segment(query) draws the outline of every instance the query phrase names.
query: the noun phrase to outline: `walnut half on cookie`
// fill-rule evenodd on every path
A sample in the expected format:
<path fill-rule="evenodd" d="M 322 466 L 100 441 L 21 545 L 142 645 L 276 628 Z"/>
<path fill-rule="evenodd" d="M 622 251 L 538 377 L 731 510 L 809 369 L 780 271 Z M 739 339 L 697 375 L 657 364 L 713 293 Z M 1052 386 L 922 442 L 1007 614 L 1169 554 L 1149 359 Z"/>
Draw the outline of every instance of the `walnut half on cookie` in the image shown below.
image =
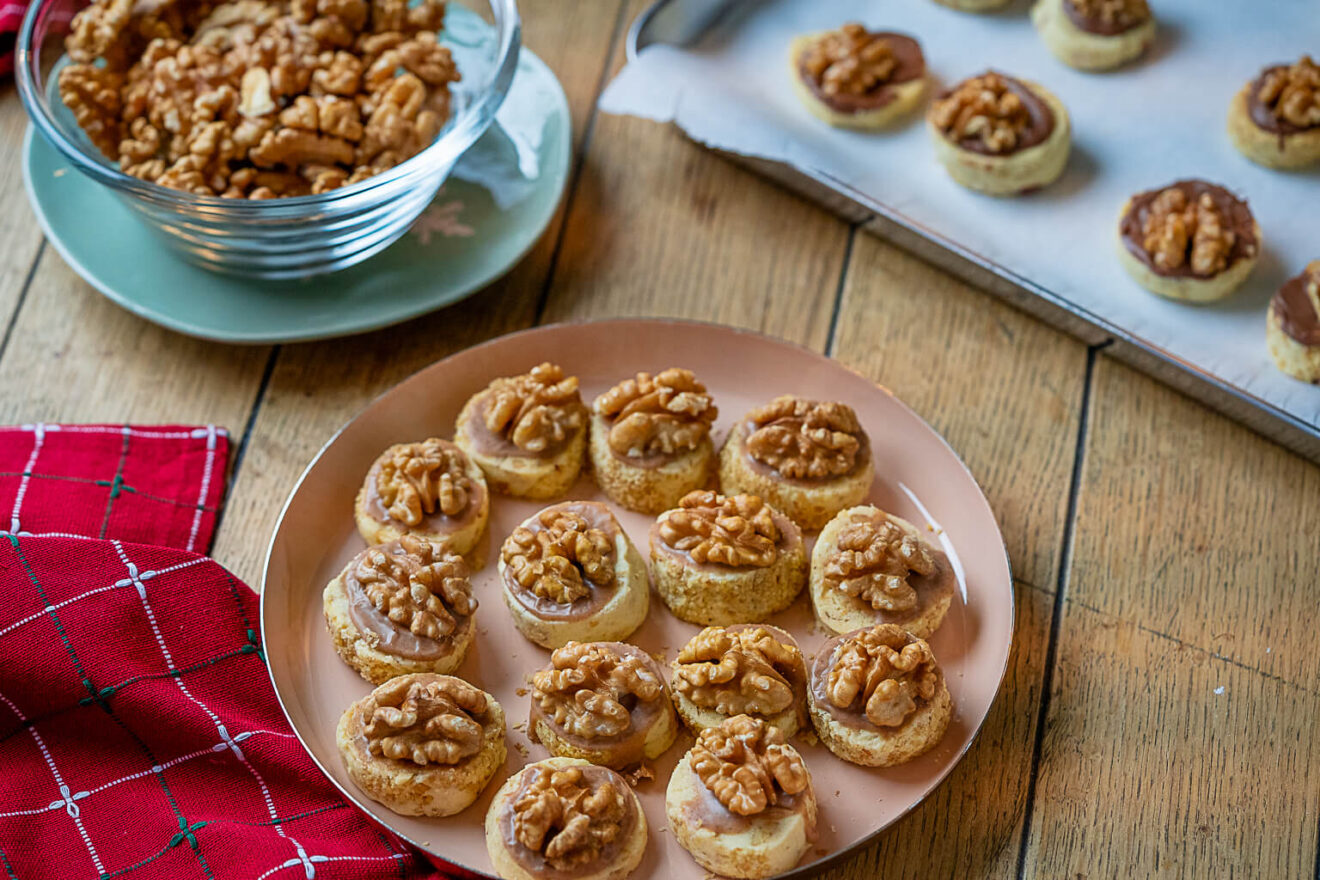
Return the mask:
<path fill-rule="evenodd" d="M 724 496 L 704 489 L 686 495 L 678 508 L 661 513 L 650 531 L 650 554 L 656 590 L 672 612 L 685 621 L 705 625 L 719 625 L 762 620 L 792 603 L 806 582 L 806 557 L 800 529 L 787 517 L 753 495 Z"/>
<path fill-rule="evenodd" d="M 927 643 L 895 625 L 883 624 L 831 639 L 823 645 L 812 666 L 809 694 L 811 719 L 822 741 L 836 756 L 860 765 L 888 767 L 907 762 L 934 747 L 942 739 L 951 717 L 952 701 L 942 672 Z"/>
<path fill-rule="evenodd" d="M 944 620 L 956 588 L 956 575 L 945 553 L 926 541 L 918 528 L 908 521 L 869 505 L 842 511 L 820 532 L 811 557 L 810 593 L 815 614 L 822 624 L 835 633 L 845 633 L 878 623 L 894 623 L 922 638 L 929 638 Z"/>
<path fill-rule="evenodd" d="M 413 674 L 392 678 L 346 709 L 337 727 L 336 741 L 348 775 L 367 795 L 400 815 L 439 817 L 457 814 L 474 802 L 506 758 L 504 712 L 492 696 L 461 679 L 445 675 Z"/>
<path fill-rule="evenodd" d="M 671 368 L 656 374 L 641 373 L 612 387 L 594 400 L 590 424 L 589 455 L 598 485 L 614 501 L 631 510 L 653 515 L 675 506 L 687 492 L 704 487 L 709 478 L 714 458 L 710 429 L 719 412 L 705 386 L 687 369 Z"/>
<path fill-rule="evenodd" d="M 507 880 L 543 880 L 548 877 L 581 880 L 621 880 L 636 870 L 646 850 L 649 829 L 640 803 L 626 781 L 615 771 L 574 758 L 556 757 L 530 764 L 508 779 L 495 795 L 485 817 L 486 848 L 498 876 Z"/>
<path fill-rule="evenodd" d="M 1236 148 L 1248 158 L 1259 164 L 1280 169 L 1298 169 L 1320 162 L 1320 68 L 1308 54 L 1295 63 L 1274 65 L 1263 70 L 1258 77 L 1245 85 L 1231 101 L 1228 117 L 1228 133 Z"/>
<path fill-rule="evenodd" d="M 1076 69 L 1096 71 L 1112 69 L 1140 57 L 1155 40 L 1156 23 L 1146 0 L 1037 0 L 1031 11 L 1031 18 L 1044 43 L 1061 61 Z"/>
<path fill-rule="evenodd" d="M 802 758 L 777 729 L 749 715 L 738 715 L 700 733 L 692 749 L 681 759 L 670 776 L 664 808 L 675 838 L 704 869 L 722 876 L 737 878 L 767 878 L 794 868 L 816 837 L 817 803 L 809 771 Z"/>
<path fill-rule="evenodd" d="M 399 540 L 406 533 L 442 544 L 453 553 L 464 555 L 473 550 L 485 531 L 489 514 L 489 495 L 482 472 L 457 445 L 441 439 L 431 438 L 423 442 L 392 445 L 373 463 L 356 498 L 354 512 L 359 532 L 370 545 Z"/>
<path fill-rule="evenodd" d="M 721 490 L 724 494 L 745 493 L 760 496 L 807 531 L 822 528 L 839 510 L 859 503 L 869 492 L 874 475 L 869 439 L 851 407 L 839 402 L 813 401 L 784 395 L 750 412 L 731 430 L 721 450 L 719 471 Z"/>
<path fill-rule="evenodd" d="M 529 737 L 543 744 L 552 755 L 585 759 L 592 763 L 619 769 L 655 759 L 671 746 L 678 730 L 676 716 L 664 679 L 655 660 L 638 647 L 618 642 L 570 643 L 552 653 L 550 663 L 531 677 Z"/>
<path fill-rule="evenodd" d="M 729 717 L 746 714 L 764 720 L 787 737 L 795 734 L 805 723 L 806 666 L 801 651 L 792 636 L 781 628 L 763 624 L 741 624 L 728 627 L 707 627 L 691 639 L 681 650 L 671 665 L 675 704 L 681 718 L 694 733 L 718 726 Z"/>
<path fill-rule="evenodd" d="M 905 35 L 889 32 L 873 32 L 856 22 L 846 24 L 837 30 L 801 36 L 794 40 L 789 49 L 790 77 L 797 94 L 809 111 L 831 125 L 862 129 L 875 129 L 889 126 L 913 113 L 926 93 L 927 81 L 925 60 L 919 42 Z"/>
<path fill-rule="evenodd" d="M 1123 268 L 1147 290 L 1169 298 L 1200 303 L 1220 299 L 1239 288 L 1256 264 L 1260 253 L 1261 232 L 1246 202 L 1224 188 L 1204 180 L 1188 179 L 1132 196 L 1122 208 L 1118 226 L 1118 255 Z"/>
<path fill-rule="evenodd" d="M 928 111 L 927 121 L 937 157 L 955 181 L 971 189 L 996 196 L 1011 196 L 1039 189 L 1055 181 L 1063 173 L 1071 147 L 1070 119 L 1062 101 L 1041 85 L 991 71 L 966 79 L 938 95 Z"/>
<path fill-rule="evenodd" d="M 466 402 L 456 422 L 455 441 L 482 470 L 490 487 L 505 494 L 538 500 L 559 497 L 571 487 L 580 474 L 586 450 L 587 408 L 582 402 L 576 377 L 566 375 L 558 365 L 542 363 L 523 375 L 497 379 Z"/>
<path fill-rule="evenodd" d="M 407 534 L 398 541 L 370 547 L 358 554 L 327 586 L 323 593 L 323 613 L 336 651 L 345 662 L 367 680 L 377 685 L 405 673 L 450 673 L 462 663 L 475 637 L 474 616 L 478 604 L 472 593 L 469 567 L 462 557 L 448 552 L 444 546 Z"/>

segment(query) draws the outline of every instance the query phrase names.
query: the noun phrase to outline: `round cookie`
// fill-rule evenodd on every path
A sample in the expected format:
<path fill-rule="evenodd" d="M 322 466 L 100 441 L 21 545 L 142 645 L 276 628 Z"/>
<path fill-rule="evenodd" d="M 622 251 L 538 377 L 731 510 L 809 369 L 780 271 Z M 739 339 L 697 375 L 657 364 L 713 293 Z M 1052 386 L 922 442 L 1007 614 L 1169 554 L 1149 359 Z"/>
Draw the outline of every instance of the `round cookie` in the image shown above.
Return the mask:
<path fill-rule="evenodd" d="M 1118 254 L 1121 265 L 1144 289 L 1168 298 L 1192 302 L 1207 302 L 1225 298 L 1243 284 L 1255 266 L 1260 252 L 1261 231 L 1246 202 L 1222 187 L 1202 180 L 1180 180 L 1163 188 L 1136 194 L 1123 205 L 1118 224 Z M 1219 237 L 1202 234 L 1202 230 L 1221 230 Z M 1221 232 L 1232 232 L 1230 243 Z"/>
<path fill-rule="evenodd" d="M 916 525 L 872 506 L 861 506 L 840 512 L 820 533 L 812 551 L 809 587 L 816 618 L 833 633 L 844 633 L 882 623 L 898 624 L 918 637 L 929 638 L 941 625 L 951 605 L 958 578 L 946 554 L 926 540 Z"/>
<path fill-rule="evenodd" d="M 1320 385 L 1320 259 L 1310 263 L 1302 274 L 1286 282 L 1274 296 L 1267 314 L 1267 345 L 1272 358 L 1281 371 L 1302 381 Z"/>
<path fill-rule="evenodd" d="M 368 548 L 360 553 L 323 590 L 323 614 L 336 651 L 347 664 L 372 684 L 380 684 L 394 677 L 412 673 L 451 673 L 463 662 L 475 636 L 474 616 L 478 603 L 473 597 L 469 569 L 462 557 L 448 552 L 440 545 L 406 534 L 401 540 Z"/>
<path fill-rule="evenodd" d="M 413 674 L 393 678 L 347 708 L 336 729 L 336 741 L 349 778 L 370 797 L 401 815 L 439 817 L 459 813 L 473 803 L 505 760 L 505 715 L 496 699 L 465 681 L 447 675 Z"/>
<path fill-rule="evenodd" d="M 649 609 L 649 582 L 646 564 L 607 506 L 599 502 L 571 501 L 549 506 L 523 522 L 503 543 L 498 566 L 504 601 L 518 630 L 528 639 L 545 648 L 557 649 L 572 641 L 616 641 L 627 637 L 643 623 Z"/>
<path fill-rule="evenodd" d="M 1095 13 L 1093 0 L 1037 0 L 1031 11 L 1031 18 L 1044 43 L 1056 57 L 1073 68 L 1088 71 L 1102 71 L 1119 67 L 1140 57 L 1155 42 L 1156 22 L 1145 0 L 1127 0 L 1120 14 L 1108 19 L 1099 18 Z"/>
<path fill-rule="evenodd" d="M 957 183 L 984 194 L 1009 197 L 1042 188 L 1058 179 L 1066 165 L 1071 145 L 1070 120 L 1067 110 L 1057 96 L 1039 84 L 990 71 L 968 79 L 939 94 L 926 115 L 937 158 Z M 992 119 L 990 125 L 977 120 Z"/>
<path fill-rule="evenodd" d="M 932 749 L 944 736 L 952 715 L 952 701 L 942 671 L 926 643 L 895 625 L 884 624 L 834 638 L 824 643 L 813 664 L 809 691 L 810 717 L 822 743 L 839 758 L 862 766 L 887 767 L 905 763 Z"/>
<path fill-rule="evenodd" d="M 636 869 L 645 854 L 649 830 L 640 803 L 624 779 L 612 770 L 573 758 L 555 757 L 526 766 L 500 786 L 485 817 L 485 844 L 497 875 L 505 880 L 543 880 L 546 876 L 574 878 L 578 880 L 622 880 Z M 544 828 L 540 817 L 551 803 L 553 817 Z M 611 835 L 602 827 L 606 822 L 619 825 Z M 574 823 L 575 832 L 562 835 L 569 823 Z M 523 814 L 531 821 L 519 821 Z"/>
<path fill-rule="evenodd" d="M 805 703 L 807 673 L 804 659 L 795 639 L 783 629 L 765 624 L 738 624 L 727 627 L 707 627 L 691 639 L 681 650 L 671 666 L 675 708 L 687 727 L 695 733 L 718 726 L 733 715 L 746 714 L 764 721 L 787 737 L 793 736 L 806 724 Z"/>
<path fill-rule="evenodd" d="M 524 375 L 495 379 L 487 388 L 468 399 L 457 418 L 454 442 L 481 468 L 491 489 L 517 497 L 541 500 L 562 496 L 579 478 L 586 451 L 587 411 L 579 395 L 577 377 L 566 376 L 559 366 L 543 362 Z"/>
<path fill-rule="evenodd" d="M 489 495 L 482 470 L 456 445 L 436 437 L 418 443 L 398 444 L 390 447 L 373 463 L 355 500 L 354 513 L 358 530 L 368 544 L 382 544 L 398 540 L 406 534 L 415 535 L 443 545 L 453 553 L 465 555 L 474 549 L 485 532 L 489 515 Z"/>
<path fill-rule="evenodd" d="M 858 23 L 848 23 L 838 30 L 799 36 L 791 42 L 788 57 L 790 78 L 796 94 L 810 112 L 831 125 L 866 130 L 887 128 L 911 116 L 924 100 L 928 84 L 924 55 L 917 40 L 905 35 L 891 32 L 870 32 Z"/>
<path fill-rule="evenodd" d="M 705 489 L 685 496 L 678 508 L 662 513 L 650 530 L 650 553 L 655 589 L 672 612 L 682 620 L 703 625 L 719 625 L 762 620 L 790 605 L 805 584 L 807 564 L 801 532 L 793 522 L 755 496 L 741 495 L 726 497 Z"/>
<path fill-rule="evenodd" d="M 1320 65 L 1316 65 L 1309 56 L 1303 56 L 1297 63 L 1271 66 L 1235 94 L 1230 103 L 1227 124 L 1229 138 L 1240 152 L 1254 162 L 1268 167 L 1286 170 L 1300 169 L 1320 162 Z M 1298 100 L 1299 95 L 1309 95 L 1309 100 Z"/>

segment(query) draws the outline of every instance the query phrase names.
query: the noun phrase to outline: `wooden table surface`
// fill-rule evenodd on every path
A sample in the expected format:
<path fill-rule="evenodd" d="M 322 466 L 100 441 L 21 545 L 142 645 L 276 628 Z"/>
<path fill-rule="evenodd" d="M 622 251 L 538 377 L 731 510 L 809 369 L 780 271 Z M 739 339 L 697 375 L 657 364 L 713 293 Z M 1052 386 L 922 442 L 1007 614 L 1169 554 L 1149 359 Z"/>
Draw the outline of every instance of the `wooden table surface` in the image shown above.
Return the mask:
<path fill-rule="evenodd" d="M 423 366 L 483 339 L 544 321 L 635 315 L 683 316 L 745 326 L 822 350 L 889 387 L 948 438 L 980 481 L 999 519 L 1017 576 L 1017 631 L 1007 678 L 978 740 L 939 791 L 828 877 L 1212 877 L 1320 877 L 1320 650 L 1316 649 L 1320 569 L 1320 470 L 1269 441 L 680 138 L 670 127 L 595 112 L 596 96 L 622 61 L 623 34 L 642 2 L 536 0 L 523 4 L 526 41 L 557 72 L 572 103 L 575 156 L 569 191 L 542 241 L 506 278 L 461 304 L 393 329 L 317 344 L 238 348 L 189 339 L 145 323 L 96 294 L 43 240 L 23 192 L 17 160 L 25 119 L 11 84 L 0 90 L 0 137 L 10 161 L 0 166 L 0 420 L 214 423 L 232 430 L 231 489 L 213 553 L 219 561 L 253 584 L 280 506 L 299 472 L 324 441 L 371 398 Z"/>

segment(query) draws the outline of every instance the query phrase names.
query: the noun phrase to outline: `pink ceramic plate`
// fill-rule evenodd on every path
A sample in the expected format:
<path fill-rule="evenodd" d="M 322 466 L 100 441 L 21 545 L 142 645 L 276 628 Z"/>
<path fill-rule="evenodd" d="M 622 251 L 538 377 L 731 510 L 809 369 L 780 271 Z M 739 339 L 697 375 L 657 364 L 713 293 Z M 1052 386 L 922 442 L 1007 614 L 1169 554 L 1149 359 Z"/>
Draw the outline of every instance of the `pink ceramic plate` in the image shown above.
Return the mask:
<path fill-rule="evenodd" d="M 578 375 L 587 402 L 622 378 L 671 366 L 689 367 L 710 389 L 721 412 L 714 434 L 717 445 L 736 417 L 780 394 L 845 401 L 855 408 L 871 439 L 877 476 L 869 501 L 919 524 L 928 524 L 957 569 L 961 587 L 945 622 L 930 643 L 944 667 L 954 702 L 954 717 L 942 743 L 920 759 L 895 769 L 873 770 L 846 764 L 821 747 L 794 740 L 811 770 L 820 805 L 820 838 L 793 875 L 812 873 L 871 838 L 926 797 L 965 753 L 993 702 L 1008 660 L 1014 620 L 1011 578 L 1002 538 L 986 499 L 957 456 L 928 425 L 885 390 L 829 359 L 790 344 L 719 326 L 675 321 L 624 320 L 544 327 L 503 337 L 452 356 L 412 376 L 374 402 L 326 445 L 304 474 L 287 502 L 269 550 L 263 582 L 262 629 L 273 683 L 288 718 L 307 750 L 347 797 L 391 831 L 432 855 L 486 874 L 492 871 L 482 835 L 483 816 L 499 783 L 527 763 L 548 756 L 524 734 L 529 698 L 517 695 L 528 674 L 547 662 L 549 654 L 517 633 L 501 600 L 493 563 L 476 575 L 478 640 L 458 674 L 495 695 L 509 717 L 507 765 L 470 809 L 449 819 L 429 820 L 398 816 L 364 796 L 347 778 L 335 745 L 335 725 L 345 707 L 371 689 L 335 655 L 322 618 L 321 590 L 363 545 L 352 519 L 353 498 L 372 460 L 389 444 L 451 435 L 461 404 L 495 377 L 518 374 L 547 359 Z M 668 833 L 662 804 L 669 773 L 693 741 L 685 733 L 653 767 L 656 778 L 637 787 L 652 832 L 646 855 L 634 877 L 680 880 L 707 876 Z M 649 619 L 629 641 L 669 659 L 700 628 L 678 621 L 654 595 Z M 809 658 L 827 637 L 815 626 L 805 590 L 795 605 L 770 621 L 792 632 Z M 497 496 L 492 506 L 488 558 L 493 560 L 502 540 L 539 505 Z M 646 556 L 648 519 L 611 505 L 625 529 Z M 571 492 L 573 498 L 606 500 L 587 476 Z"/>

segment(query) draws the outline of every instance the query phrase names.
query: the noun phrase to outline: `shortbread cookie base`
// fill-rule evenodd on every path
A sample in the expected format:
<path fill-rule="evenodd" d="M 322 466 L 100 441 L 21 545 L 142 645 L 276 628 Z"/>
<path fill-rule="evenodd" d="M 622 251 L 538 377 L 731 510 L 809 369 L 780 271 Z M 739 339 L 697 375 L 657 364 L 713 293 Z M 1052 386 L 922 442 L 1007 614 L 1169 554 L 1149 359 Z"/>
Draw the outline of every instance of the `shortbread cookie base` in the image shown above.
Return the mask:
<path fill-rule="evenodd" d="M 1181 301 L 1203 303 L 1223 299 L 1235 291 L 1244 283 L 1258 261 L 1259 247 L 1256 255 L 1238 259 L 1224 271 L 1207 278 L 1192 276 L 1167 276 L 1158 274 L 1129 250 L 1120 233 L 1117 240 L 1119 262 L 1131 277 L 1146 290 L 1167 298 Z M 1120 213 L 1120 222 L 1126 216 L 1131 203 L 1129 199 Z M 1255 237 L 1257 242 L 1262 241 L 1260 226 L 1255 223 Z"/>
<path fill-rule="evenodd" d="M 499 703 L 487 695 L 495 723 L 488 728 L 480 752 L 456 765 L 436 765 L 418 766 L 408 762 L 371 755 L 356 734 L 359 725 L 360 701 L 351 705 L 342 716 L 336 731 L 336 741 L 349 778 L 370 797 L 400 815 L 438 817 L 454 815 L 471 805 L 506 759 L 505 734 L 505 715 Z"/>
<path fill-rule="evenodd" d="M 799 541 L 792 550 L 781 553 L 774 563 L 766 567 L 717 570 L 719 566 L 700 566 L 689 564 L 666 550 L 652 547 L 651 558 L 656 590 L 673 613 L 682 620 L 701 625 L 727 625 L 761 621 L 791 604 L 805 585 L 807 573 L 807 563 L 803 545 Z"/>
<path fill-rule="evenodd" d="M 648 468 L 631 465 L 614 454 L 608 443 L 609 424 L 600 416 L 593 413 L 590 424 L 589 455 L 596 482 L 611 500 L 630 510 L 652 515 L 677 507 L 681 498 L 689 492 L 704 487 L 709 479 L 714 459 L 713 445 L 708 435 L 697 447 L 656 468 Z"/>
<path fill-rule="evenodd" d="M 1026 80 L 1018 80 L 1043 100 L 1054 116 L 1054 129 L 1042 143 L 1005 156 L 987 155 L 968 150 L 949 140 L 939 128 L 928 122 L 928 128 L 933 141 L 936 156 L 956 182 L 966 187 L 989 195 L 1012 196 L 1035 190 L 1053 183 L 1063 173 L 1071 147 L 1070 119 L 1067 111 L 1059 98 L 1039 84 Z"/>
<path fill-rule="evenodd" d="M 508 779 L 496 793 L 486 815 L 484 826 L 487 850 L 497 875 L 505 880 L 544 880 L 540 876 L 530 873 L 517 862 L 507 850 L 499 824 L 500 815 L 511 808 L 514 794 L 520 786 L 523 773 L 531 767 L 540 766 L 557 770 L 590 762 L 571 758 L 555 757 L 528 766 Z M 619 853 L 613 864 L 599 871 L 574 873 L 575 880 L 622 880 L 634 871 L 641 861 L 646 849 L 648 838 L 647 822 L 639 801 L 630 788 L 625 787 L 626 794 L 634 799 L 638 821 L 633 833 Z"/>
<path fill-rule="evenodd" d="M 941 677 L 939 690 L 931 701 L 917 709 L 904 725 L 892 731 L 882 728 L 865 729 L 848 725 L 836 720 L 827 708 L 818 704 L 813 688 L 808 689 L 811 720 L 820 740 L 833 754 L 850 763 L 873 767 L 889 767 L 908 762 L 933 748 L 943 738 L 951 718 L 952 700 L 945 681 Z"/>
<path fill-rule="evenodd" d="M 1309 346 L 1295 340 L 1284 331 L 1280 321 L 1273 308 L 1267 311 L 1267 347 L 1277 367 L 1286 374 L 1302 381 L 1320 385 L 1320 346 Z"/>
<path fill-rule="evenodd" d="M 799 68 L 799 59 L 805 48 L 822 35 L 817 33 L 800 36 L 792 41 L 788 55 L 789 75 L 796 95 L 809 112 L 832 126 L 865 130 L 874 130 L 892 127 L 910 118 L 920 106 L 926 95 L 929 81 L 927 76 L 888 86 L 893 95 L 892 99 L 882 107 L 851 113 L 840 112 L 819 98 L 803 80 Z"/>
<path fill-rule="evenodd" d="M 735 426 L 722 446 L 719 462 L 720 491 L 723 495 L 750 494 L 758 496 L 808 531 L 820 529 L 841 510 L 859 504 L 869 492 L 874 478 L 874 466 L 870 458 L 852 474 L 816 484 L 803 485 L 782 480 L 754 469 L 747 458 L 742 427 Z"/>
<path fill-rule="evenodd" d="M 687 850 L 701 867 L 718 875 L 735 878 L 768 878 L 792 869 L 810 847 L 808 819 L 798 813 L 771 817 L 763 816 L 749 817 L 747 830 L 722 832 L 704 827 L 693 821 L 685 807 L 708 797 L 701 780 L 691 768 L 690 762 L 685 755 L 672 772 L 666 792 L 666 815 L 677 842 Z M 802 795 L 809 799 L 808 811 L 814 821 L 817 807 L 814 792 L 810 786 Z"/>
<path fill-rule="evenodd" d="M 731 716 L 722 714 L 712 709 L 698 706 L 683 694 L 675 689 L 674 696 L 674 706 L 683 723 L 696 735 L 704 730 L 719 726 Z M 787 739 L 795 734 L 801 729 L 800 713 L 797 707 L 792 707 L 770 716 L 756 715 L 752 716 L 764 721 L 770 726 L 778 729 Z"/>
<path fill-rule="evenodd" d="M 1231 100 L 1227 120 L 1227 128 L 1230 139 L 1236 148 L 1251 161 L 1267 167 L 1284 170 L 1300 169 L 1320 162 L 1320 128 L 1297 132 L 1283 136 L 1260 128 L 1251 118 L 1248 107 L 1249 95 L 1254 81 L 1244 86 Z"/>
<path fill-rule="evenodd" d="M 1038 0 L 1031 10 L 1031 18 L 1044 43 L 1056 57 L 1073 68 L 1089 71 L 1113 69 L 1134 60 L 1142 55 L 1155 40 L 1156 23 L 1153 17 L 1143 24 L 1118 34 L 1108 35 L 1092 33 L 1080 28 L 1071 20 L 1063 6 L 1065 0 Z"/>

